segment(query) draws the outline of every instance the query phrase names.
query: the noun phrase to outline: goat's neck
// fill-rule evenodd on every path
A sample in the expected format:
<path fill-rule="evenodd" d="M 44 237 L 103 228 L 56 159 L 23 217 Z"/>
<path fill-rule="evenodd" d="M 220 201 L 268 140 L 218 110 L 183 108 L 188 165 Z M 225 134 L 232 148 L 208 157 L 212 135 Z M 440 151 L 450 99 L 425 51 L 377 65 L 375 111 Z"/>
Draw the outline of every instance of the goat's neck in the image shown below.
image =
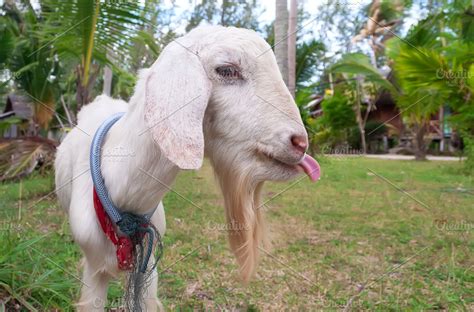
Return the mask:
<path fill-rule="evenodd" d="M 162 155 L 157 145 L 153 140 L 150 133 L 151 129 L 147 129 L 144 121 L 143 102 L 134 104 L 144 99 L 133 97 L 130 104 L 130 109 L 109 131 L 102 150 L 102 171 L 109 194 L 113 202 L 120 210 L 132 212 L 138 214 L 145 214 L 155 209 L 173 182 L 179 170 Z"/>

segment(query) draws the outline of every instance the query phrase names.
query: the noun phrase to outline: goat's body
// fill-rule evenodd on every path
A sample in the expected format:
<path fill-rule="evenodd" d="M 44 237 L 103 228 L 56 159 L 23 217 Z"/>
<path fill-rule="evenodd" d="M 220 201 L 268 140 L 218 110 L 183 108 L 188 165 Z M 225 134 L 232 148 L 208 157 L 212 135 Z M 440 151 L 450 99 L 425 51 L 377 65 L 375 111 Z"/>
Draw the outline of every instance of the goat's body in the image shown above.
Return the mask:
<path fill-rule="evenodd" d="M 107 286 L 109 279 L 118 273 L 114 246 L 104 235 L 96 219 L 92 198 L 92 181 L 89 169 L 89 155 L 92 138 L 102 122 L 114 113 L 127 111 L 109 130 L 102 148 L 101 169 L 110 198 L 121 211 L 143 214 L 153 211 L 168 191 L 180 169 L 199 169 L 205 154 L 209 157 L 222 190 L 229 229 L 229 241 L 240 268 L 242 279 L 249 280 L 255 271 L 260 245 L 266 241 L 261 206 L 259 200 L 263 182 L 270 180 L 289 180 L 299 175 L 302 169 L 309 175 L 318 170 L 317 162 L 306 154 L 307 135 L 297 107 L 283 81 L 270 46 L 252 30 L 220 27 L 202 27 L 169 44 L 150 68 L 141 72 L 134 93 L 129 103 L 101 96 L 81 110 L 77 127 L 70 132 L 59 148 L 56 163 L 56 187 L 60 203 L 68 213 L 74 239 L 81 247 L 85 256 L 84 277 L 79 308 L 85 311 L 102 311 L 107 297 Z M 155 271 L 151 283 L 145 291 L 146 312 L 156 310 L 157 275 Z M 165 224 L 163 206 L 159 205 L 152 218 L 153 223 L 163 236 Z"/>
<path fill-rule="evenodd" d="M 126 102 L 108 97 L 103 95 L 83 108 L 78 115 L 78 124 L 65 138 L 58 149 L 55 163 L 56 171 L 56 190 L 59 202 L 62 207 L 68 214 L 72 232 L 74 239 L 81 247 L 85 255 L 82 293 L 78 308 L 85 311 L 102 310 L 106 301 L 107 287 L 109 279 L 118 275 L 115 247 L 104 234 L 98 223 L 93 205 L 92 196 L 93 185 L 89 168 L 89 156 L 92 139 L 99 126 L 110 116 L 119 112 L 127 112 L 129 107 Z M 105 142 L 103 152 L 107 155 L 103 158 L 102 171 L 107 185 L 117 189 L 118 181 L 126 175 L 122 170 L 116 170 L 117 165 L 125 167 L 134 154 L 122 149 L 109 148 L 118 142 Z M 158 206 L 151 220 L 163 237 L 165 230 L 165 218 L 163 206 L 155 195 L 154 207 Z M 148 297 L 153 298 L 151 303 L 147 304 L 147 311 L 152 311 L 157 308 L 156 289 L 156 273 L 150 289 L 154 293 Z M 111 196 L 117 194 L 111 189 Z"/>
<path fill-rule="evenodd" d="M 106 96 L 97 97 L 94 102 L 84 107 L 78 115 L 78 126 L 71 130 L 58 148 L 55 165 L 56 165 L 56 176 L 57 194 L 60 205 L 68 212 L 70 207 L 72 192 L 72 183 L 68 183 L 75 178 L 80 178 L 83 171 L 86 177 L 91 177 L 87 171 L 89 168 L 89 153 L 93 135 L 101 124 L 108 117 L 119 112 L 126 112 L 128 109 L 128 104 L 124 101 L 112 99 Z M 92 188 L 92 179 L 88 185 Z M 76 166 L 70 166 L 73 162 Z"/>

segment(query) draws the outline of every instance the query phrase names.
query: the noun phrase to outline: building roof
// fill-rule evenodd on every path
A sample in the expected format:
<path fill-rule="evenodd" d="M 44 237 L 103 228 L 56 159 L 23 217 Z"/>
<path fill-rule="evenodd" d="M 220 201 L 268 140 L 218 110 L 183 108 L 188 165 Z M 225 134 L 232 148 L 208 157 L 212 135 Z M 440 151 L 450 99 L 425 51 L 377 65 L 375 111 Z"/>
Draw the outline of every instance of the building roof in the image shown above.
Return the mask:
<path fill-rule="evenodd" d="M 20 95 L 9 94 L 7 98 L 6 106 L 3 113 L 13 112 L 15 116 L 22 119 L 27 120 L 31 119 L 33 116 L 33 105 L 29 97 Z"/>

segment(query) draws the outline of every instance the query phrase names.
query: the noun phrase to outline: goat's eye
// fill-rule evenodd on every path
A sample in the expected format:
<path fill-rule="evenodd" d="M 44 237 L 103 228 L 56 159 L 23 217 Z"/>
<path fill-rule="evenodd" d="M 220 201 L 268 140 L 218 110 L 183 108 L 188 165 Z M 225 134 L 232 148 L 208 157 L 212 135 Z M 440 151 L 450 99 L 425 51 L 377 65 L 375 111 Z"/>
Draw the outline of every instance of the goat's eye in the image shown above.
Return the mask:
<path fill-rule="evenodd" d="M 216 68 L 215 70 L 217 74 L 221 77 L 226 79 L 227 80 L 238 80 L 243 78 L 238 68 L 234 66 L 230 65 L 225 65 L 227 66 L 221 66 Z"/>

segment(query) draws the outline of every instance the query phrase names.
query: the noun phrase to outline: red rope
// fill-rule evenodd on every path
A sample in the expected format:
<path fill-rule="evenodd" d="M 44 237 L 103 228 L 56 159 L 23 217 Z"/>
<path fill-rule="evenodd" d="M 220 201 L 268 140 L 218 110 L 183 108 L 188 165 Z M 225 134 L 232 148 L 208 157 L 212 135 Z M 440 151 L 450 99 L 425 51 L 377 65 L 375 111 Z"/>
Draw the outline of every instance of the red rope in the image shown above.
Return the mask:
<path fill-rule="evenodd" d="M 95 188 L 93 188 L 93 198 L 94 206 L 97 218 L 102 229 L 104 233 L 116 247 L 116 254 L 119 270 L 129 270 L 134 267 L 133 256 L 134 250 L 132 242 L 129 237 L 122 236 L 118 236 L 115 230 L 115 228 L 110 218 L 105 211 L 103 206 L 96 192 Z"/>

